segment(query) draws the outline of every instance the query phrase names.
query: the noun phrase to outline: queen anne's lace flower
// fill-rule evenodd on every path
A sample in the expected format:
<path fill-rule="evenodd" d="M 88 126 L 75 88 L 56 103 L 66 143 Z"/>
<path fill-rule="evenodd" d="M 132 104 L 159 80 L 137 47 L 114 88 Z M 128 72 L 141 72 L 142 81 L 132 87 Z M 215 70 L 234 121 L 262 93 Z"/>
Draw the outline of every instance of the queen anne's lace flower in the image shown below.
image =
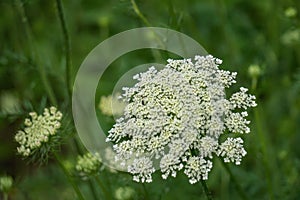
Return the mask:
<path fill-rule="evenodd" d="M 18 153 L 25 157 L 32 155 L 35 151 L 39 149 L 45 144 L 56 134 L 58 130 L 61 126 L 60 120 L 62 119 L 62 112 L 58 111 L 56 107 L 50 107 L 50 109 L 46 108 L 45 107 L 43 115 L 39 115 L 35 112 L 30 112 L 29 114 L 32 119 L 26 118 L 24 122 L 25 127 L 24 130 L 20 130 L 15 136 L 15 140 L 21 145 L 17 149 Z"/>
<path fill-rule="evenodd" d="M 132 88 L 123 88 L 124 92 L 122 98 L 127 104 L 123 116 L 116 121 L 116 123 L 110 131 L 107 140 L 113 142 L 117 160 L 121 160 L 124 165 L 128 166 L 128 171 L 133 174 L 135 181 L 149 182 L 152 180 L 151 176 L 154 171 L 154 165 L 159 167 L 162 173 L 162 177 L 166 178 L 170 175 L 175 177 L 179 170 L 183 169 L 192 184 L 208 178 L 208 174 L 212 167 L 212 161 L 213 155 L 222 156 L 226 162 L 233 162 L 240 165 L 241 158 L 247 154 L 242 145 L 242 139 L 229 138 L 221 144 L 219 137 L 227 130 L 233 133 L 250 133 L 246 109 L 250 107 L 256 107 L 255 96 L 248 94 L 247 89 L 242 87 L 239 91 L 226 98 L 225 89 L 234 84 L 237 73 L 218 69 L 222 61 L 210 55 L 207 56 L 196 56 L 195 59 L 169 60 L 165 68 L 159 71 L 152 67 L 148 71 L 133 76 L 138 81 Z"/>

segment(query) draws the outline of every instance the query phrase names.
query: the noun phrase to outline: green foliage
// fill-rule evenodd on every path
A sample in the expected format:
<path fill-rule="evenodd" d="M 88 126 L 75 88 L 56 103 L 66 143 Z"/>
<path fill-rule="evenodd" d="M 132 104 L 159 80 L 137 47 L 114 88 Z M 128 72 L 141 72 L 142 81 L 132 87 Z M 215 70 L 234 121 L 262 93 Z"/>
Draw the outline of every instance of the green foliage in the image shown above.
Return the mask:
<path fill-rule="evenodd" d="M 130 29 L 149 25 L 174 29 L 186 34 L 198 41 L 211 54 L 222 59 L 226 70 L 238 72 L 237 82 L 241 85 L 251 88 L 257 97 L 258 107 L 250 111 L 251 131 L 250 135 L 243 135 L 247 154 L 240 166 L 229 166 L 236 180 L 249 199 L 299 199 L 300 177 L 300 42 L 300 0 L 279 0 L 275 2 L 271 0 L 255 1 L 231 0 L 202 1 L 160 0 L 147 1 L 135 0 L 139 13 L 133 5 L 131 0 L 95 1 L 63 0 L 64 14 L 71 42 L 71 65 L 70 78 L 72 83 L 80 65 L 90 50 L 102 41 L 115 34 Z M 68 95 L 66 73 L 65 43 L 55 1 L 22 0 L 10 1 L 5 0 L 0 3 L 0 174 L 8 174 L 14 177 L 14 183 L 8 194 L 9 199 L 75 199 L 75 194 L 57 165 L 57 161 L 50 159 L 48 165 L 41 167 L 32 164 L 28 165 L 15 155 L 17 145 L 13 138 L 30 111 L 41 112 L 45 107 L 58 106 L 64 115 L 63 128 L 59 133 L 69 137 L 58 147 L 56 152 L 64 159 L 69 159 L 74 167 L 77 155 L 83 155 L 83 146 L 78 142 L 72 122 L 71 101 Z M 152 183 L 143 185 L 133 182 L 130 175 L 123 173 L 114 173 L 105 168 L 95 180 L 83 181 L 73 173 L 69 179 L 76 182 L 86 199 L 95 199 L 105 196 L 114 198 L 117 190 L 124 192 L 126 187 L 133 188 L 132 199 L 206 199 L 201 185 L 190 185 L 182 172 L 175 179 L 163 180 L 157 172 Z M 97 109 L 102 95 L 108 96 L 121 76 L 133 67 L 144 63 L 157 62 L 164 63 L 169 56 L 175 59 L 175 55 L 156 50 L 139 50 L 128 53 L 119 58 L 106 70 L 97 90 L 95 105 Z M 240 199 L 240 195 L 233 180 L 220 162 L 216 161 L 207 181 L 208 187 L 214 199 Z M 113 117 L 107 117 L 97 110 L 99 120 L 104 129 L 109 130 L 114 122 Z M 261 72 L 255 75 L 255 80 L 248 73 L 249 66 L 259 66 Z M 99 181 L 104 185 L 104 189 L 99 186 Z"/>

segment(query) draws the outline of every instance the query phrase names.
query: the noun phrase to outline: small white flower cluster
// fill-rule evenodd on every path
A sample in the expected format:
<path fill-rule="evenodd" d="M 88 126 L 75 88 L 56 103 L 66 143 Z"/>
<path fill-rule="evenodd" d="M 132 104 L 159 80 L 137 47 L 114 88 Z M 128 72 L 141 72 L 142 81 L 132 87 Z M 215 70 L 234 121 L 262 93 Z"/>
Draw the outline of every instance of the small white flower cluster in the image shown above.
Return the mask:
<path fill-rule="evenodd" d="M 217 154 L 223 157 L 224 157 L 224 162 L 233 162 L 237 165 L 240 165 L 243 155 L 244 157 L 247 153 L 243 147 L 243 140 L 240 138 L 227 138 L 227 140 L 221 144 L 218 150 Z"/>
<path fill-rule="evenodd" d="M 133 180 L 137 181 L 138 183 L 140 179 L 143 182 L 152 182 L 152 178 L 151 174 L 154 173 L 155 170 L 152 163 L 151 159 L 148 157 L 142 157 L 140 158 L 134 159 L 132 165 L 128 166 L 128 171 L 133 174 Z"/>
<path fill-rule="evenodd" d="M 78 156 L 77 160 L 76 169 L 84 179 L 91 175 L 96 174 L 100 171 L 101 163 L 101 159 L 99 154 L 97 153 L 93 154 L 91 153 L 87 153 L 82 156 Z"/>
<path fill-rule="evenodd" d="M 44 109 L 43 115 L 39 115 L 35 112 L 30 112 L 29 114 L 32 119 L 26 118 L 24 122 L 25 127 L 24 130 L 20 130 L 15 136 L 15 140 L 21 145 L 17 149 L 18 153 L 26 157 L 30 156 L 33 152 L 41 147 L 41 146 L 49 141 L 51 137 L 55 135 L 57 131 L 61 126 L 60 120 L 62 119 L 62 113 L 56 109 L 58 108 L 52 106 L 52 107 Z"/>
<path fill-rule="evenodd" d="M 227 162 L 232 162 L 238 165 L 246 152 L 243 147 L 241 138 L 227 138 L 223 143 L 219 137 L 227 130 L 233 133 L 250 133 L 249 122 L 246 118 L 248 114 L 246 111 L 248 107 L 256 107 L 255 96 L 248 94 L 247 89 L 242 87 L 239 91 L 226 98 L 225 89 L 234 84 L 237 73 L 218 69 L 222 61 L 210 55 L 207 56 L 195 56 L 194 61 L 190 59 L 176 60 L 168 60 L 166 67 L 158 72 L 153 66 L 148 71 L 133 76 L 138 81 L 132 88 L 124 88 L 123 100 L 129 104 L 125 108 L 124 115 L 116 121 L 107 138 L 107 142 L 113 142 L 117 160 L 121 160 L 123 165 L 127 166 L 135 181 L 152 182 L 151 174 L 155 171 L 154 165 L 158 165 L 162 173 L 162 177 L 166 178 L 170 175 L 175 177 L 177 172 L 183 168 L 191 184 L 207 179 L 212 167 L 212 161 L 213 155 L 220 156 Z"/>

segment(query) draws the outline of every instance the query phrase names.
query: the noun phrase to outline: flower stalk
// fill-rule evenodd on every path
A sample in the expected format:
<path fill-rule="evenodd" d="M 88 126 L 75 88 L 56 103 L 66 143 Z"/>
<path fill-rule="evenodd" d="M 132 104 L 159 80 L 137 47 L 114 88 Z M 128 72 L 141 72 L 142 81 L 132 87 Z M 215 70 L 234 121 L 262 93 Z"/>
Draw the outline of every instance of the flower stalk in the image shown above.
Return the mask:
<path fill-rule="evenodd" d="M 102 191 L 105 197 L 105 199 L 109 200 L 113 200 L 112 199 L 109 192 L 107 190 L 100 179 L 99 178 L 98 176 L 95 176 L 95 179 L 98 185 Z"/>
<path fill-rule="evenodd" d="M 75 182 L 71 176 L 69 172 L 65 167 L 62 162 L 60 157 L 59 156 L 56 152 L 53 152 L 53 154 L 60 167 L 64 173 L 67 178 L 69 182 L 72 186 L 77 195 L 77 196 L 79 200 L 84 200 L 84 198 L 78 186 Z"/>
<path fill-rule="evenodd" d="M 213 199 L 212 195 L 207 186 L 206 182 L 203 180 L 200 181 L 203 188 L 204 192 L 205 193 L 208 200 L 213 200 Z"/>
<path fill-rule="evenodd" d="M 63 37 L 64 43 L 65 57 L 65 61 L 66 65 L 65 70 L 66 79 L 67 91 L 69 98 L 71 98 L 72 92 L 71 72 L 72 68 L 71 57 L 71 48 L 70 39 L 67 27 L 65 20 L 64 12 L 63 7 L 61 0 L 56 0 L 56 3 L 58 15 L 60 22 L 62 30 Z"/>
<path fill-rule="evenodd" d="M 45 64 L 42 63 L 38 54 L 36 53 L 38 52 L 36 48 L 33 40 L 32 31 L 30 26 L 28 22 L 28 18 L 27 18 L 23 3 L 19 0 L 16 0 L 16 4 L 17 8 L 18 9 L 21 16 L 22 22 L 24 26 L 26 35 L 28 39 L 28 43 L 29 49 L 31 53 L 31 59 L 35 61 L 38 71 L 40 74 L 42 82 L 45 88 L 45 90 L 47 94 L 52 105 L 57 105 L 57 101 L 46 72 L 45 68 Z"/>
<path fill-rule="evenodd" d="M 146 25 L 150 27 L 151 25 L 149 21 L 147 19 L 142 13 L 136 3 L 135 0 L 131 0 L 131 3 L 135 12 L 138 16 L 145 24 Z"/>
<path fill-rule="evenodd" d="M 225 163 L 221 160 L 222 165 L 223 165 L 230 177 L 230 178 L 233 182 L 236 188 L 239 195 L 243 200 L 247 200 L 249 199 L 244 191 L 238 182 L 230 169 L 226 163 Z"/>

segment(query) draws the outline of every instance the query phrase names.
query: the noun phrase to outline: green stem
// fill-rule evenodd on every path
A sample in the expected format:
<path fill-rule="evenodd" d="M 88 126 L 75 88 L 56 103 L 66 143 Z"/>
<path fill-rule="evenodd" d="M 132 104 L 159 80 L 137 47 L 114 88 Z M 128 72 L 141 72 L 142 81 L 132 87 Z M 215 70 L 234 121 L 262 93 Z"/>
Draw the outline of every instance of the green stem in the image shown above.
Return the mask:
<path fill-rule="evenodd" d="M 262 162 L 263 164 L 266 177 L 268 190 L 269 194 L 269 199 L 274 199 L 274 195 L 273 191 L 274 191 L 272 179 L 272 170 L 271 165 L 276 166 L 276 165 L 273 164 L 274 162 L 270 165 L 270 163 L 268 159 L 269 156 L 271 161 L 272 156 L 270 156 L 268 149 L 272 148 L 271 147 L 270 145 L 267 145 L 268 138 L 266 136 L 263 130 L 261 122 L 262 122 L 262 119 L 260 118 L 259 109 L 261 108 L 257 108 L 254 110 L 256 129 L 257 133 L 262 152 Z M 257 78 L 252 78 L 252 91 L 255 92 L 256 92 L 257 84 Z"/>
<path fill-rule="evenodd" d="M 221 162 L 226 170 L 230 176 L 230 178 L 233 182 L 235 186 L 240 197 L 245 200 L 248 200 L 248 198 L 246 194 L 238 182 L 230 169 L 226 163 L 224 163 L 221 159 Z"/>
<path fill-rule="evenodd" d="M 92 181 L 93 180 L 89 180 L 88 182 L 90 190 L 91 190 L 92 194 L 94 199 L 97 200 L 98 199 L 95 187 Z"/>
<path fill-rule="evenodd" d="M 5 192 L 3 195 L 4 200 L 8 200 L 8 194 Z"/>
<path fill-rule="evenodd" d="M 134 10 L 137 15 L 142 21 L 146 26 L 150 27 L 152 26 L 151 24 L 145 16 L 143 15 L 135 1 L 136 0 L 131 0 L 131 3 Z M 165 43 L 161 40 L 159 34 L 158 36 L 156 32 L 153 32 L 156 40 L 159 45 L 160 43 L 161 47 L 165 47 Z M 151 49 L 152 51 L 153 57 L 157 60 L 162 60 L 162 56 L 160 52 L 153 51 L 153 49 Z"/>
<path fill-rule="evenodd" d="M 267 139 L 262 129 L 261 122 L 261 121 L 258 108 L 257 107 L 254 111 L 255 119 L 255 123 L 257 128 L 257 132 L 262 150 L 263 158 L 262 156 L 262 161 L 263 163 L 268 185 L 269 194 L 269 198 L 272 199 L 274 199 L 272 181 L 271 174 L 271 167 L 268 160 L 268 156 L 269 154 L 267 148 L 268 148 L 267 143 Z"/>
<path fill-rule="evenodd" d="M 142 185 L 145 195 L 145 200 L 149 200 L 149 194 L 146 188 L 145 183 L 142 183 Z"/>
<path fill-rule="evenodd" d="M 257 87 L 257 77 L 253 78 L 252 77 L 252 82 L 251 87 L 252 91 L 255 91 Z"/>
<path fill-rule="evenodd" d="M 70 39 L 66 23 L 65 19 L 64 12 L 61 0 L 56 0 L 56 4 L 59 18 L 62 30 L 63 37 L 64 39 L 65 57 L 66 66 L 65 71 L 66 69 L 65 75 L 66 73 L 66 79 L 67 91 L 69 98 L 71 98 L 72 92 L 71 72 L 72 68 L 71 57 L 71 48 Z"/>
<path fill-rule="evenodd" d="M 59 165 L 63 171 L 69 182 L 72 186 L 77 195 L 78 199 L 80 200 L 84 200 L 84 198 L 77 184 L 75 183 L 70 174 L 63 164 L 60 158 L 57 153 L 54 152 L 53 155 L 54 153 L 55 158 L 57 161 Z"/>
<path fill-rule="evenodd" d="M 112 199 L 108 192 L 101 181 L 98 176 L 95 176 L 95 179 L 97 183 L 101 189 L 103 193 L 107 200 L 108 199 Z"/>
<path fill-rule="evenodd" d="M 206 182 L 203 180 L 201 180 L 201 184 L 205 193 L 208 200 L 213 200 L 213 199 L 212 195 L 207 186 Z"/>
<path fill-rule="evenodd" d="M 74 136 L 73 139 L 73 145 L 74 145 L 77 152 L 77 153 L 81 155 L 84 154 L 84 151 L 81 147 L 79 139 L 77 136 Z M 74 124 L 73 125 L 74 127 Z"/>
<path fill-rule="evenodd" d="M 230 51 L 227 51 L 229 57 L 231 58 L 235 58 L 235 56 L 233 56 L 238 54 L 238 49 L 236 40 L 233 34 L 231 34 L 235 32 L 230 31 L 233 29 L 231 29 L 229 20 L 228 13 L 226 6 L 226 2 L 223 0 L 215 0 L 216 8 L 218 16 L 220 20 L 220 31 L 222 31 L 222 35 L 224 36 L 224 42 L 226 42 L 227 46 L 230 47 Z M 227 24 L 225 27 L 224 24 Z"/>
<path fill-rule="evenodd" d="M 33 41 L 32 33 L 25 11 L 23 3 L 19 0 L 16 0 L 17 9 L 18 9 L 22 19 L 22 23 L 23 23 L 25 29 L 25 33 L 28 39 L 28 43 L 29 49 L 31 53 L 31 59 L 36 61 L 37 68 L 40 74 L 41 79 L 45 88 L 47 94 L 49 98 L 52 105 L 57 105 L 57 102 L 53 91 L 50 83 L 47 76 L 44 66 L 45 65 L 40 62 L 40 59 L 37 53 L 37 51 Z"/>
<path fill-rule="evenodd" d="M 150 22 L 147 20 L 147 19 L 142 13 L 136 3 L 135 0 L 131 0 L 131 3 L 135 12 L 147 26 L 151 26 Z"/>
<path fill-rule="evenodd" d="M 108 173 L 103 173 L 104 177 L 107 182 L 109 194 L 110 193 L 111 195 L 112 191 L 111 184 L 112 186 L 109 176 L 108 178 Z"/>

